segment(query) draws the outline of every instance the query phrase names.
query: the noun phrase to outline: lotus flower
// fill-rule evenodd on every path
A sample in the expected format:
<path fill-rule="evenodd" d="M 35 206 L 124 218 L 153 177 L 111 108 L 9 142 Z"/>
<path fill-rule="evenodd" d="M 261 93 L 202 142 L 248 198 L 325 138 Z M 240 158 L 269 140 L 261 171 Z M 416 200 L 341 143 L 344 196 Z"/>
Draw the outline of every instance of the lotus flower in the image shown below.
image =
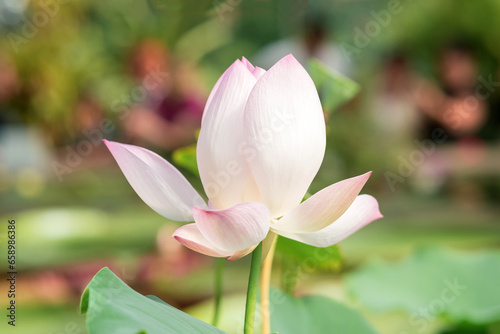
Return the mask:
<path fill-rule="evenodd" d="M 178 221 L 195 221 L 178 228 L 172 236 L 188 248 L 207 255 L 235 260 L 250 253 L 268 235 L 276 234 L 318 247 L 326 247 L 337 243 L 367 224 L 381 217 L 376 199 L 368 195 L 358 195 L 372 172 L 338 182 L 325 188 L 301 203 L 322 162 L 326 145 L 325 122 L 319 98 L 312 80 L 306 71 L 291 54 L 278 61 L 269 71 L 256 67 L 245 59 L 235 61 L 218 80 L 209 96 L 204 112 L 197 147 L 197 160 L 202 184 L 209 200 L 208 205 L 181 173 L 167 161 L 151 151 L 135 146 L 106 141 L 105 142 L 130 184 L 147 205 L 166 218 Z"/>

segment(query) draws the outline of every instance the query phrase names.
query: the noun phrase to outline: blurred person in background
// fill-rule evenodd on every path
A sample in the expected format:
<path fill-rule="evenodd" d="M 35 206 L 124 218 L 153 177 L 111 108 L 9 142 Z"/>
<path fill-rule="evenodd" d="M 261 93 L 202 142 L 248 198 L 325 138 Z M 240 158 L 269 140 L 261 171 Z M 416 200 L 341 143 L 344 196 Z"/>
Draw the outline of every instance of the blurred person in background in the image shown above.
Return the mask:
<path fill-rule="evenodd" d="M 453 44 L 444 50 L 438 59 L 438 71 L 440 82 L 439 86 L 423 79 L 415 95 L 416 99 L 421 111 L 425 113 L 427 125 L 423 136 L 429 136 L 428 132 L 440 126 L 446 130 L 450 141 L 457 141 L 469 137 L 478 137 L 481 129 L 484 125 L 489 113 L 489 108 L 485 100 L 481 98 L 480 93 L 476 88 L 480 85 L 478 78 L 477 62 L 471 49 L 464 44 Z"/>
<path fill-rule="evenodd" d="M 490 102 L 485 94 L 490 95 L 488 89 L 480 79 L 477 62 L 473 49 L 463 43 L 456 43 L 444 48 L 437 61 L 439 80 L 439 85 L 423 79 L 415 91 L 415 99 L 426 120 L 425 126 L 421 135 L 421 140 L 434 140 L 432 132 L 439 128 L 444 130 L 445 143 L 437 146 L 435 153 L 427 157 L 422 167 L 418 169 L 416 184 L 427 185 L 427 190 L 433 192 L 440 188 L 447 180 L 455 178 L 463 171 L 468 168 L 472 174 L 480 174 L 484 172 L 484 163 L 489 152 L 482 132 L 490 115 Z M 455 194 L 463 194 L 469 203 L 471 199 L 481 197 L 479 189 L 473 183 L 459 181 L 452 185 Z"/>
<path fill-rule="evenodd" d="M 137 145 L 143 146 L 153 145 L 168 152 L 195 142 L 195 131 L 200 127 L 204 104 L 204 96 L 196 85 L 199 81 L 193 68 L 172 56 L 161 42 L 153 40 L 147 40 L 139 43 L 133 49 L 128 66 L 130 72 L 136 83 L 145 88 L 146 95 L 143 100 L 133 107 L 124 119 L 124 127 L 130 141 Z"/>
<path fill-rule="evenodd" d="M 333 34 L 328 31 L 327 19 L 323 15 L 316 13 L 312 13 L 305 17 L 303 24 L 303 31 L 301 35 L 297 37 L 292 37 L 274 42 L 264 47 L 255 57 L 255 63 L 259 66 L 268 69 L 280 59 L 290 53 L 306 68 L 307 68 L 309 58 L 318 58 L 326 67 L 332 71 L 338 72 L 347 76 L 350 74 L 350 68 L 348 63 L 340 48 L 333 42 Z"/>

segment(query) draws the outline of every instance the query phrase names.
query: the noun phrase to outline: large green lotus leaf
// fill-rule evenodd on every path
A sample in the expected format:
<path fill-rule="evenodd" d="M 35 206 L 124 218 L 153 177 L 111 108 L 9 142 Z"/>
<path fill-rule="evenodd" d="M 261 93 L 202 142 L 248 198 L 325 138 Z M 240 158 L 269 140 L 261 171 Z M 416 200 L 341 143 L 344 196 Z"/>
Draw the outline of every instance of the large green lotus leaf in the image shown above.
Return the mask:
<path fill-rule="evenodd" d="M 351 99 L 359 92 L 360 88 L 359 84 L 344 76 L 339 73 L 332 72 L 328 69 L 319 60 L 313 59 L 308 62 L 308 71 L 315 84 L 320 96 L 323 108 L 328 112 L 332 112 L 333 111 Z"/>
<path fill-rule="evenodd" d="M 82 296 L 81 303 L 81 313 L 87 313 L 87 329 L 90 334 L 119 334 L 123 333 L 140 334 L 172 333 L 195 334 L 220 334 L 224 332 L 185 313 L 171 306 L 152 296 L 144 296 L 136 292 L 128 286 L 107 268 L 102 268 L 90 282 Z"/>
<path fill-rule="evenodd" d="M 270 294 L 270 303 L 271 323 L 272 331 L 282 334 L 305 334 L 345 333 L 368 334 L 375 334 L 377 333 L 365 319 L 356 311 L 326 297 L 312 296 L 301 298 L 296 298 L 276 289 L 271 289 Z"/>
<path fill-rule="evenodd" d="M 354 298 L 371 309 L 379 311 L 391 311 L 402 310 L 409 313 L 411 322 L 418 326 L 428 319 L 438 316 L 444 316 L 455 323 L 466 322 L 474 324 L 488 324 L 500 320 L 500 251 L 462 252 L 433 247 L 426 247 L 420 249 L 411 257 L 400 263 L 391 263 L 383 261 L 373 261 L 347 277 L 347 283 L 349 291 Z"/>

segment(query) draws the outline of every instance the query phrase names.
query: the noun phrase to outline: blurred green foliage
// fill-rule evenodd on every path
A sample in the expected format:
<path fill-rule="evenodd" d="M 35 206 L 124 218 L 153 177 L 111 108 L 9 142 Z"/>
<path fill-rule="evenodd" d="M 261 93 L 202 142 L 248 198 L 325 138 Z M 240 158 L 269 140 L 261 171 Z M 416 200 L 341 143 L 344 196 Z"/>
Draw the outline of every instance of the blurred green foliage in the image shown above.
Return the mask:
<path fill-rule="evenodd" d="M 483 76 L 495 73 L 500 55 L 498 44 L 500 29 L 500 3 L 495 0 L 474 1 L 460 0 L 428 0 L 400 1 L 402 11 L 391 16 L 388 24 L 381 25 L 380 32 L 371 38 L 366 46 L 356 46 L 355 40 L 357 28 L 364 32 L 367 23 L 377 20 L 374 14 L 388 9 L 389 2 L 384 0 L 342 1 L 306 0 L 235 1 L 185 0 L 70 1 L 58 6 L 58 12 L 50 18 L 47 24 L 38 28 L 35 36 L 20 44 L 12 43 L 12 33 L 22 37 L 24 25 L 33 21 L 33 15 L 41 11 L 46 1 L 33 0 L 22 14 L 23 18 L 18 24 L 0 27 L 0 52 L 10 56 L 21 73 L 22 91 L 7 113 L 14 114 L 9 119 L 16 119 L 45 128 L 55 144 L 62 145 L 80 136 L 74 129 L 75 107 L 80 99 L 88 96 L 98 101 L 108 118 L 117 120 L 121 110 L 116 110 L 116 101 L 128 97 L 135 84 L 128 73 L 127 64 L 133 47 L 145 39 L 156 39 L 162 41 L 176 57 L 194 64 L 200 72 L 201 84 L 208 92 L 220 75 L 234 59 L 245 56 L 251 60 L 265 45 L 278 40 L 303 36 L 305 22 L 323 22 L 331 39 L 339 46 L 353 70 L 352 77 L 361 84 L 361 101 L 368 96 L 380 67 L 380 62 L 396 52 L 402 52 L 410 58 L 418 72 L 431 77 L 436 77 L 436 55 L 448 44 L 455 41 L 465 41 L 475 49 Z M 359 102 L 351 112 L 336 113 L 329 120 L 330 133 L 324 170 L 320 172 L 317 189 L 322 184 L 374 169 L 374 180 L 394 161 L 379 158 L 378 140 L 374 136 L 366 111 L 373 106 Z M 328 80 L 319 87 L 326 109 L 330 109 L 337 104 L 338 80 L 332 91 Z M 356 47 L 360 52 L 348 56 L 345 51 L 346 46 Z M 340 86 L 353 93 L 357 88 L 350 84 Z M 310 71 L 313 76 L 317 69 L 313 66 Z"/>
<path fill-rule="evenodd" d="M 17 111 L 25 121 L 45 125 L 57 138 L 64 139 L 75 135 L 71 131 L 73 108 L 80 96 L 87 94 L 97 97 L 108 113 L 112 114 L 112 102 L 123 94 L 127 94 L 133 85 L 124 66 L 132 46 L 140 40 L 154 38 L 164 42 L 175 54 L 184 59 L 197 62 L 205 75 L 203 79 L 209 88 L 223 69 L 235 59 L 244 55 L 250 57 L 266 44 L 278 39 L 303 34 L 303 21 L 318 19 L 326 22 L 326 27 L 339 45 L 354 45 L 355 28 L 364 29 L 366 23 L 374 19 L 372 13 L 387 9 L 387 0 L 353 2 L 317 0 L 313 1 L 293 0 L 227 2 L 221 1 L 172 0 L 110 1 L 71 1 L 60 5 L 54 0 L 58 10 L 45 25 L 36 28 L 36 36 L 26 39 L 22 33 L 25 25 L 33 22 L 33 15 L 43 10 L 43 1 L 31 1 L 23 19 L 16 25 L 4 27 L 0 32 L 0 49 L 11 56 L 19 69 L 24 86 L 23 98 Z M 401 1 L 402 12 L 392 16 L 389 24 L 352 58 L 352 62 L 360 69 L 374 68 L 380 59 L 395 50 L 404 50 L 419 63 L 420 69 L 432 73 L 435 53 L 450 41 L 467 39 L 476 48 L 485 72 L 490 74 L 500 55 L 499 41 L 500 23 L 496 18 L 500 12 L 500 4 L 494 0 L 475 2 L 464 0 L 420 1 Z M 14 36 L 24 38 L 25 42 L 19 43 Z"/>

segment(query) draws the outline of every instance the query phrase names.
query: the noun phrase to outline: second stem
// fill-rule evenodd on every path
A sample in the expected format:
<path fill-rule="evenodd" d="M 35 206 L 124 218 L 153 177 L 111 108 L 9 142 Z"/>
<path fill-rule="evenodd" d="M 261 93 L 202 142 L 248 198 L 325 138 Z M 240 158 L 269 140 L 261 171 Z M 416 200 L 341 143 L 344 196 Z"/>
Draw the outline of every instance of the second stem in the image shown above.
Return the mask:
<path fill-rule="evenodd" d="M 278 237 L 274 235 L 271 246 L 267 255 L 262 264 L 260 279 L 260 283 L 261 293 L 260 292 L 261 300 L 262 328 L 262 334 L 266 334 L 271 332 L 270 314 L 269 301 L 269 297 L 270 281 L 274 254 Z"/>

